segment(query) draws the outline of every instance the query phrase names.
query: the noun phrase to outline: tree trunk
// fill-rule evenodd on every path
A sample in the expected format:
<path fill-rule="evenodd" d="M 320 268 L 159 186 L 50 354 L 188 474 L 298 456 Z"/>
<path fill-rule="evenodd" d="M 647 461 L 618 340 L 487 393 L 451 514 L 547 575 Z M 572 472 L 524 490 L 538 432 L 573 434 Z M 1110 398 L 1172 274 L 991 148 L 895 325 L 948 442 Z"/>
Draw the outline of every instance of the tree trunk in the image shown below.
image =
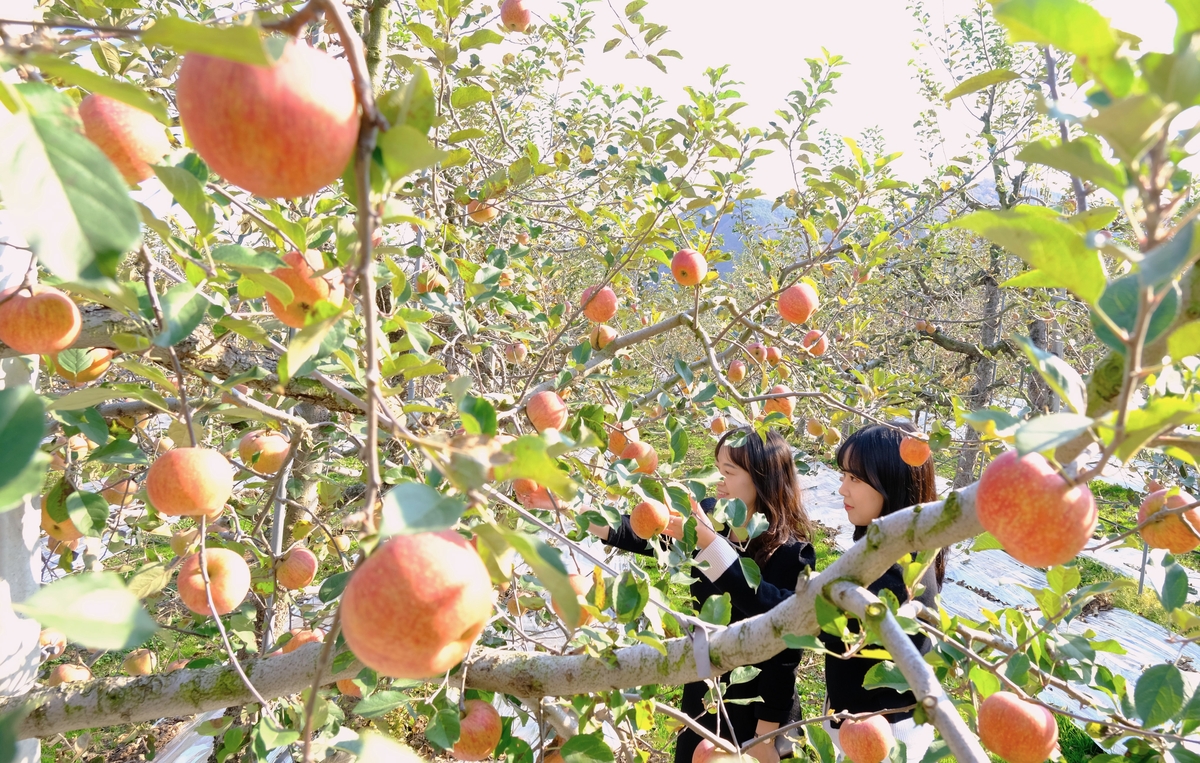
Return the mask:
<path fill-rule="evenodd" d="M 989 246 L 990 257 L 988 270 L 981 279 L 984 292 L 984 303 L 980 333 L 980 346 L 988 346 L 993 344 L 999 339 L 1002 304 L 1002 297 L 998 276 L 1004 253 L 999 247 L 993 245 Z M 969 409 L 974 410 L 988 405 L 991 397 L 991 386 L 994 380 L 996 363 L 993 358 L 986 356 L 975 364 L 975 380 L 965 402 Z M 974 481 L 976 462 L 979 450 L 978 435 L 973 429 L 969 429 L 965 442 L 961 450 L 954 480 L 954 487 L 961 487 Z"/>

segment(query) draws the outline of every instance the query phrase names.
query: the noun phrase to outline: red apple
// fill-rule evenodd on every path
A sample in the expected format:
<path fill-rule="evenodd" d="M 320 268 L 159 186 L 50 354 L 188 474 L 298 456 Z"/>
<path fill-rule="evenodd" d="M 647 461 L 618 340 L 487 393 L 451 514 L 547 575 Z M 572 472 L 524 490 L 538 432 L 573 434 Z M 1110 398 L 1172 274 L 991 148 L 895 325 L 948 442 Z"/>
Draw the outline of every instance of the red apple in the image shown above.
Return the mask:
<path fill-rule="evenodd" d="M 730 382 L 735 384 L 740 382 L 746 377 L 747 367 L 744 361 L 740 360 L 735 360 L 730 363 L 727 373 L 727 377 Z"/>
<path fill-rule="evenodd" d="M 227 614 L 240 606 L 249 591 L 251 575 L 248 565 L 239 553 L 223 548 L 206 548 L 205 555 L 213 604 L 218 615 Z M 188 609 L 197 614 L 211 616 L 213 611 L 209 606 L 200 567 L 200 554 L 196 553 L 186 557 L 180 567 L 177 583 L 180 598 Z"/>
<path fill-rule="evenodd" d="M 763 410 L 765 414 L 769 414 L 773 412 L 778 412 L 790 419 L 793 415 L 795 404 L 795 397 L 782 397 L 769 399 L 764 402 Z M 776 385 L 769 390 L 767 394 L 782 394 L 792 392 L 786 385 Z"/>
<path fill-rule="evenodd" d="M 820 356 L 824 355 L 828 347 L 828 342 L 825 333 L 820 331 L 812 330 L 806 334 L 801 343 L 802 347 L 812 356 Z"/>
<path fill-rule="evenodd" d="M 507 361 L 514 364 L 519 364 L 524 361 L 528 354 L 528 348 L 523 342 L 515 342 L 505 346 L 504 351 L 504 355 Z"/>
<path fill-rule="evenodd" d="M 761 364 L 765 362 L 767 358 L 768 351 L 766 346 L 760 342 L 752 342 L 746 346 L 746 352 L 756 363 Z"/>
<path fill-rule="evenodd" d="M 671 263 L 671 270 L 677 282 L 682 286 L 689 287 L 696 286 L 702 283 L 707 273 L 707 262 L 703 255 L 691 249 L 681 249 L 673 257 Z"/>
<path fill-rule="evenodd" d="M 291 40 L 271 66 L 257 66 L 195 53 L 185 55 L 176 86 L 176 102 L 187 139 L 209 166 L 228 181 L 264 198 L 289 198 L 307 196 L 336 181 L 348 165 L 356 145 L 359 128 L 358 106 L 348 65 L 325 52 Z"/>
<path fill-rule="evenodd" d="M 648 540 L 662 533 L 668 526 L 670 519 L 670 512 L 666 506 L 657 502 L 643 501 L 633 508 L 630 514 L 630 525 L 633 533 L 641 539 Z"/>
<path fill-rule="evenodd" d="M 318 560 L 314 553 L 303 546 L 293 546 L 279 561 L 276 567 L 276 581 L 281 587 L 291 590 L 303 589 L 312 583 L 318 568 Z"/>
<path fill-rule="evenodd" d="M 70 347 L 79 335 L 81 328 L 81 317 L 77 306 L 65 293 L 52 287 L 33 285 L 29 291 L 15 287 L 0 292 L 0 341 L 21 354 L 53 354 Z"/>
<path fill-rule="evenodd" d="M 519 478 L 513 481 L 513 488 L 518 502 L 527 509 L 533 509 L 553 511 L 559 508 L 554 499 L 550 494 L 547 488 L 530 479 Z"/>
<path fill-rule="evenodd" d="M 485 200 L 476 200 L 472 199 L 467 206 L 467 214 L 472 221 L 479 225 L 483 225 L 490 222 L 500 215 L 500 209 L 492 202 Z"/>
<path fill-rule="evenodd" d="M 504 0 L 500 8 L 501 24 L 507 31 L 521 33 L 525 33 L 532 21 L 532 12 L 525 7 L 523 0 Z"/>
<path fill-rule="evenodd" d="M 931 455 L 931 450 L 927 442 L 915 437 L 906 436 L 902 438 L 899 448 L 899 452 L 902 460 L 910 466 L 917 467 L 924 465 Z"/>
<path fill-rule="evenodd" d="M 502 732 L 502 723 L 501 716 L 491 703 L 477 699 L 469 699 L 464 702 L 465 711 L 460 720 L 460 735 L 458 740 L 453 746 L 451 752 L 454 758 L 467 761 L 481 761 L 489 759 L 499 742 Z"/>
<path fill-rule="evenodd" d="M 225 457 L 215 450 L 198 447 L 185 447 L 169 450 L 155 460 L 148 471 L 145 485 L 150 502 L 159 513 L 174 516 L 198 516 L 221 510 L 233 491 L 233 470 Z"/>
<path fill-rule="evenodd" d="M 880 763 L 888 759 L 894 739 L 890 724 L 883 715 L 876 715 L 860 720 L 849 720 L 842 723 L 838 731 L 838 743 L 847 759 L 853 763 Z"/>
<path fill-rule="evenodd" d="M 602 350 L 610 344 L 617 336 L 617 331 L 611 327 L 605 324 L 599 324 L 593 328 L 590 337 L 590 343 L 594 350 Z"/>
<path fill-rule="evenodd" d="M 788 287 L 779 294 L 777 306 L 779 314 L 786 322 L 796 324 L 804 323 L 818 307 L 818 294 L 811 284 L 803 282 Z"/>
<path fill-rule="evenodd" d="M 539 432 L 549 429 L 561 429 L 567 423 L 569 416 L 569 411 L 561 397 L 553 391 L 546 390 L 537 393 L 530 398 L 526 406 L 526 413 L 533 426 Z"/>
<path fill-rule="evenodd" d="M 776 346 L 767 347 L 765 361 L 772 366 L 777 366 L 782 360 L 782 350 Z"/>
<path fill-rule="evenodd" d="M 619 458 L 629 443 L 632 442 L 640 441 L 640 434 L 636 428 L 628 425 L 624 429 L 619 426 L 610 429 L 608 437 L 608 450 Z"/>
<path fill-rule="evenodd" d="M 984 528 L 998 539 L 1008 553 L 1025 564 L 1035 567 L 1046 567 L 1067 563 L 1081 551 L 1094 532 L 1098 516 L 1092 493 L 1086 486 L 1071 486 L 1040 454 L 1031 453 L 1021 457 L 1014 451 L 1008 451 L 996 458 L 983 472 L 976 494 L 977 515 Z"/>
<path fill-rule="evenodd" d="M 164 127 L 149 113 L 125 103 L 94 92 L 79 103 L 79 113 L 86 137 L 101 149 L 129 184 L 136 184 L 153 176 L 153 169 L 150 165 L 159 163 L 171 149 Z"/>
<path fill-rule="evenodd" d="M 492 615 L 494 595 L 489 573 L 475 549 L 457 532 L 442 532 L 395 536 L 381 544 L 354 572 L 342 597 L 342 626 L 347 645 L 363 663 L 384 675 L 399 678 L 425 679 L 443 673 L 461 661 Z"/>
<path fill-rule="evenodd" d="M 657 468 L 659 460 L 657 452 L 649 443 L 641 442 L 630 442 L 622 453 L 620 458 L 628 460 L 635 460 L 639 466 L 633 471 L 636 473 L 653 474 Z"/>
<path fill-rule="evenodd" d="M 1058 727 L 1053 713 L 1045 707 L 1023 700 L 1011 692 L 1001 691 L 992 694 L 980 705 L 977 722 L 980 741 L 986 749 L 1009 763 L 1042 763 L 1047 760 L 1057 747 Z"/>
<path fill-rule="evenodd" d="M 283 260 L 287 263 L 287 267 L 276 269 L 269 274 L 284 282 L 292 290 L 292 299 L 286 304 L 268 291 L 265 298 L 268 308 L 275 317 L 286 326 L 299 329 L 304 327 L 317 302 L 324 300 L 340 306 L 344 300 L 344 286 L 339 269 L 335 268 L 323 276 L 316 276 L 317 272 L 326 268 L 319 252 L 311 252 L 306 255 L 294 250 L 284 255 Z"/>
<path fill-rule="evenodd" d="M 1143 527 L 1140 532 L 1147 545 L 1153 548 L 1165 549 L 1176 555 L 1190 552 L 1200 546 L 1200 506 L 1179 514 L 1165 517 Z M 1148 517 L 1165 508 L 1179 508 L 1193 503 L 1196 499 L 1181 491 L 1167 498 L 1168 489 L 1160 489 L 1147 495 L 1140 505 L 1137 523 L 1142 524 Z"/>
<path fill-rule="evenodd" d="M 618 299 L 611 287 L 607 286 L 600 288 L 593 286 L 583 292 L 581 302 L 585 316 L 594 323 L 604 323 L 615 316 L 618 306 Z"/>
<path fill-rule="evenodd" d="M 243 464 L 261 474 L 275 475 L 282 468 L 288 457 L 291 445 L 287 437 L 280 432 L 269 430 L 253 430 L 244 434 L 239 443 L 238 450 Z"/>

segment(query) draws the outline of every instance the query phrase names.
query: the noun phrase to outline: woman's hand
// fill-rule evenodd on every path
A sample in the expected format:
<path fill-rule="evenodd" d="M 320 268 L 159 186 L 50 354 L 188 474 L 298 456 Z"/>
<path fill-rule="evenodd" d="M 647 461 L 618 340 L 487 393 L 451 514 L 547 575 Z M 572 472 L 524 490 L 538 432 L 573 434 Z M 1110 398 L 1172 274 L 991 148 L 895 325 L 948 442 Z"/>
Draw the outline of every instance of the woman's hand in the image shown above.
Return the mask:
<path fill-rule="evenodd" d="M 683 527 L 686 521 L 682 514 L 673 509 L 670 509 L 670 518 L 667 528 L 662 532 L 677 541 L 682 540 L 683 532 Z"/>
<path fill-rule="evenodd" d="M 761 763 L 779 763 L 780 759 L 775 743 L 776 737 L 772 738 L 759 743 L 746 752 Z M 756 729 L 756 735 L 759 736 L 779 728 L 779 723 L 759 720 Z"/>
<path fill-rule="evenodd" d="M 695 506 L 691 514 L 696 518 L 697 538 L 697 545 L 701 548 L 706 548 L 712 541 L 718 537 L 711 525 L 711 521 L 701 507 Z M 686 518 L 676 510 L 670 508 L 670 521 L 663 533 L 676 540 L 682 540 L 683 534 L 683 528 L 686 522 Z"/>

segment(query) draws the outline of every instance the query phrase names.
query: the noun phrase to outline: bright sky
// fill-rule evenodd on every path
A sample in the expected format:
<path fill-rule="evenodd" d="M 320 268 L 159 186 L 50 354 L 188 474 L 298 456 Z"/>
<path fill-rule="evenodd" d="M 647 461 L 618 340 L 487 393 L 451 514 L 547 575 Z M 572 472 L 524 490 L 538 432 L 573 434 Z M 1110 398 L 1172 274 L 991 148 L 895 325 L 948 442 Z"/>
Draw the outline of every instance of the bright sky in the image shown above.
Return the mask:
<path fill-rule="evenodd" d="M 748 105 L 736 115 L 743 125 L 765 125 L 808 71 L 803 59 L 820 56 L 822 47 L 850 61 L 836 85 L 837 92 L 820 125 L 840 134 L 855 135 L 876 124 L 884 128 L 889 150 L 905 152 L 896 167 L 904 179 L 917 180 L 924 174 L 913 124 L 928 105 L 918 94 L 908 61 L 914 57 L 915 23 L 904 0 L 753 0 L 742 3 L 713 0 L 651 0 L 643 12 L 648 20 L 665 24 L 672 30 L 654 45 L 682 52 L 683 60 L 666 58 L 667 75 L 645 61 L 623 59 L 628 43 L 607 55 L 600 54 L 603 43 L 615 35 L 610 26 L 617 21 L 607 4 L 596 4 L 598 40 L 588 54 L 583 75 L 603 84 L 629 83 L 651 86 L 671 104 L 671 111 L 685 99 L 684 85 L 704 85 L 704 69 L 730 63 L 730 77 L 743 83 L 737 88 Z M 1176 15 L 1163 0 L 1095 0 L 1094 5 L 1112 20 L 1114 26 L 1143 38 L 1142 50 L 1170 50 Z M 771 196 L 791 186 L 786 158 L 778 153 L 758 160 L 755 171 L 756 183 Z M 926 0 L 926 10 L 947 20 L 974 8 L 975 0 Z M 962 108 L 943 113 L 942 130 L 951 139 L 964 135 L 968 123 L 954 121 Z M 556 0 L 525 0 L 538 15 L 547 13 Z M 612 0 L 612 8 L 623 9 L 625 0 Z"/>

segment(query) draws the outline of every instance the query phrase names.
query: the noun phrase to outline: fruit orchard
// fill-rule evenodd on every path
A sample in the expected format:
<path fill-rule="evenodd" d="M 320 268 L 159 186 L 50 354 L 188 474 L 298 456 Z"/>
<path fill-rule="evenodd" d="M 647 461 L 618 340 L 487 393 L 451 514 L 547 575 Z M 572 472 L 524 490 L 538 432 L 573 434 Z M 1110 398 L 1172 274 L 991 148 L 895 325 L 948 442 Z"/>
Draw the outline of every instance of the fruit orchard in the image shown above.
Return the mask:
<path fill-rule="evenodd" d="M 541 16 L 521 1 L 282 2 L 236 12 L 210 3 L 57 1 L 37 20 L 0 20 L 0 196 L 6 216 L 0 286 L 0 761 L 60 759 L 104 759 L 153 720 L 225 710 L 203 726 L 221 760 L 257 760 L 283 746 L 297 759 L 393 760 L 435 756 L 577 763 L 663 759 L 666 723 L 691 723 L 672 707 L 672 687 L 760 662 L 788 647 L 819 651 L 821 631 L 888 657 L 868 680 L 915 691 L 917 720 L 938 731 L 925 760 L 1040 762 L 1056 752 L 1062 722 L 1088 742 L 1090 761 L 1199 761 L 1200 680 L 1182 657 L 1146 665 L 1136 681 L 1112 673 L 1096 656 L 1124 648 L 1073 626 L 1088 608 L 1135 583 L 1084 580 L 1083 550 L 1125 544 L 1168 550 L 1154 598 L 1172 649 L 1200 641 L 1200 615 L 1185 571 L 1200 540 L 1196 477 L 1200 327 L 1196 182 L 1187 168 L 1200 94 L 1200 7 L 1178 0 L 1173 51 L 1147 52 L 1082 0 L 1000 0 L 941 27 L 915 2 L 929 175 L 917 184 L 896 178 L 879 132 L 844 140 L 821 130 L 844 60 L 832 54 L 805 62 L 800 83 L 766 126 L 740 123 L 738 84 L 718 67 L 673 111 L 648 87 L 558 86 L 585 66 L 584 46 L 616 26 L 603 51 L 665 70 L 674 56 L 652 2 L 617 8 L 566 0 Z M 853 429 L 900 418 L 920 423 L 900 454 L 952 478 L 944 499 L 888 515 L 768 613 L 733 624 L 719 596 L 694 613 L 678 591 L 692 575 L 697 503 L 714 483 L 712 437 L 736 427 L 783 433 L 802 467 L 826 460 Z M 1036 609 L 999 608 L 968 618 L 928 609 L 912 614 L 862 588 L 899 560 L 914 586 L 940 548 L 969 541 L 1047 571 Z M 589 525 L 613 526 L 625 513 L 640 537 L 655 537 L 682 514 L 682 540 L 617 572 L 584 545 Z M 1150 471 L 1159 483 L 1119 524 L 1095 481 L 1108 466 Z M 905 760 L 878 714 L 861 714 L 841 729 L 848 760 Z M 939 164 L 937 113 L 950 107 L 978 117 L 979 135 L 967 152 Z M 796 186 L 769 200 L 754 186 L 754 162 L 775 153 L 791 161 Z M 738 502 L 719 504 L 713 519 L 743 539 L 767 529 Z M 833 763 L 835 751 L 812 717 L 798 755 Z M 703 758 L 740 753 L 706 731 Z M 936 645 L 923 657 L 906 636 L 921 629 Z M 154 185 L 174 201 L 157 210 L 143 191 Z M 537 726 L 536 745 L 514 732 L 517 720 Z M 769 207 L 770 226 L 745 212 Z"/>

